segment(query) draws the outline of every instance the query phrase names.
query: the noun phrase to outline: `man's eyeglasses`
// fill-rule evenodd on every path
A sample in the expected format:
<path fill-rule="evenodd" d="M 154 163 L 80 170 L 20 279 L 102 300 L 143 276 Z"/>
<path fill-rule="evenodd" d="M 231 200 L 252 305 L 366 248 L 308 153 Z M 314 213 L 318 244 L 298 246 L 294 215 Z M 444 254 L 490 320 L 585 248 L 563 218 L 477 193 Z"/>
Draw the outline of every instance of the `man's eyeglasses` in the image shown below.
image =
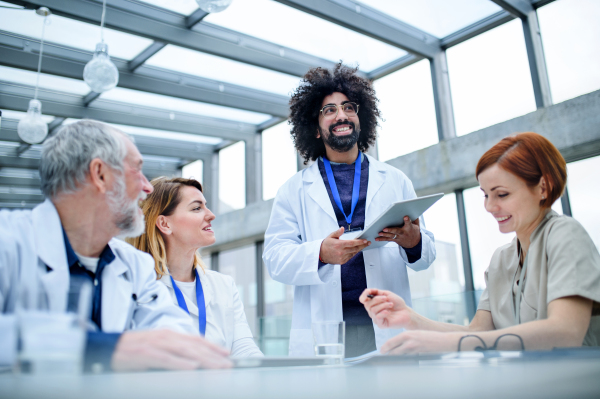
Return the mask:
<path fill-rule="evenodd" d="M 320 111 L 325 119 L 332 119 L 337 117 L 340 107 L 346 116 L 352 117 L 357 115 L 359 109 L 359 105 L 353 102 L 346 102 L 338 106 L 338 105 L 334 104 L 329 104 L 323 107 Z"/>

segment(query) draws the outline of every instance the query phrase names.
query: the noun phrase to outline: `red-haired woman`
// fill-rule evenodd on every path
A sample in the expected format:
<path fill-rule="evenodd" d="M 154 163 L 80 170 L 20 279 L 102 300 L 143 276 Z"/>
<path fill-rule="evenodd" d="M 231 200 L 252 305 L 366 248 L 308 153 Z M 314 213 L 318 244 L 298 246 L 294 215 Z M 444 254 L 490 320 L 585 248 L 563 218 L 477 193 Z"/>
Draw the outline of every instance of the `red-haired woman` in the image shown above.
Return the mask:
<path fill-rule="evenodd" d="M 360 299 L 375 322 L 382 328 L 404 328 L 408 330 L 391 339 L 382 347 L 381 352 L 395 354 L 406 353 L 455 351 L 461 346 L 462 351 L 479 347 L 486 348 L 539 350 L 563 347 L 600 345 L 600 256 L 591 239 L 580 223 L 570 217 L 562 216 L 551 210 L 551 204 L 561 196 L 566 184 L 566 162 L 556 148 L 545 138 L 535 133 L 522 133 L 503 139 L 482 156 L 476 168 L 476 175 L 485 197 L 485 208 L 496 220 L 502 233 L 517 232 L 512 242 L 496 250 L 485 273 L 486 289 L 482 295 L 476 314 L 469 326 L 461 326 L 429 320 L 407 307 L 402 299 L 391 292 L 374 289 L 365 289 Z"/>

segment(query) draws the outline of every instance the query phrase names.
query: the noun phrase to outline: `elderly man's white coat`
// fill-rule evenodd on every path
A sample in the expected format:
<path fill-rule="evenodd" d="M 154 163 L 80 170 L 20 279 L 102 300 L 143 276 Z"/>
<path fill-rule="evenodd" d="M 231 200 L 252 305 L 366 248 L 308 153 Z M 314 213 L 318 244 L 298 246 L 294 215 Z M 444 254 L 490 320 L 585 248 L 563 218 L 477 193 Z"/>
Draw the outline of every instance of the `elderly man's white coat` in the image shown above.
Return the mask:
<path fill-rule="evenodd" d="M 47 306 L 50 311 L 65 312 L 70 278 L 60 218 L 52 202 L 47 200 L 30 211 L 0 211 L 0 313 L 13 313 L 19 296 L 17 287 L 25 287 L 30 290 L 42 290 L 47 298 Z M 193 327 L 191 318 L 181 309 L 173 303 L 165 286 L 157 281 L 152 257 L 138 250 L 121 240 L 113 239 L 108 243 L 115 256 L 115 260 L 106 266 L 102 274 L 102 331 L 119 333 L 127 330 L 168 328 L 175 331 L 198 335 L 198 329 Z M 0 363 L 7 364 L 11 360 L 0 357 Z M 149 301 L 144 304 L 138 304 L 133 299 L 134 293 L 139 303 Z M 6 331 L 0 333 L 1 338 Z"/>

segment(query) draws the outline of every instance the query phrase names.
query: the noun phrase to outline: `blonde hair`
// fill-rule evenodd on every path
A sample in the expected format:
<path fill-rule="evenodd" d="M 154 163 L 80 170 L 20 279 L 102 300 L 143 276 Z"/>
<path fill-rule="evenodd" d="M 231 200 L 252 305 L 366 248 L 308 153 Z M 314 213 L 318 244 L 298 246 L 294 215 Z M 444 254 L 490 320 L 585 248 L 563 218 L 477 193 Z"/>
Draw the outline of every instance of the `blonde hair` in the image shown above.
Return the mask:
<path fill-rule="evenodd" d="M 138 237 L 132 238 L 127 238 L 126 241 L 141 251 L 149 253 L 154 259 L 155 263 L 155 270 L 157 274 L 157 279 L 168 274 L 166 246 L 162 235 L 155 223 L 160 215 L 168 216 L 172 215 L 181 200 L 180 191 L 182 187 L 187 186 L 195 187 L 201 192 L 203 192 L 201 183 L 194 179 L 158 177 L 149 182 L 153 185 L 154 190 L 142 203 L 141 207 L 145 217 L 146 224 L 144 233 Z M 204 265 L 197 251 L 194 256 L 194 267 L 204 271 Z"/>

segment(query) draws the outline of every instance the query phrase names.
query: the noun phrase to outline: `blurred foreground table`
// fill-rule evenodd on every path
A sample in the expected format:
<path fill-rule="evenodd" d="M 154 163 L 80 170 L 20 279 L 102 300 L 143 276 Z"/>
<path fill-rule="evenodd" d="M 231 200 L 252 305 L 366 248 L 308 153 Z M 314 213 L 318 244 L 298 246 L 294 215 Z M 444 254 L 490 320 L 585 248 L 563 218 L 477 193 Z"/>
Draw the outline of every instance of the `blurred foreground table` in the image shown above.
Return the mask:
<path fill-rule="evenodd" d="M 0 374 L 0 398 L 7 398 L 245 398 L 345 398 L 376 399 L 387 398 L 510 398 L 514 397 L 541 398 L 600 398 L 600 351 L 593 350 L 589 352 L 531 355 L 518 357 L 488 356 L 483 359 L 479 353 L 456 354 L 441 356 L 425 356 L 405 358 L 376 358 L 359 365 L 303 367 L 259 368 L 223 370 L 203 370 L 187 372 L 156 372 L 67 376 L 41 376 L 10 374 Z"/>

